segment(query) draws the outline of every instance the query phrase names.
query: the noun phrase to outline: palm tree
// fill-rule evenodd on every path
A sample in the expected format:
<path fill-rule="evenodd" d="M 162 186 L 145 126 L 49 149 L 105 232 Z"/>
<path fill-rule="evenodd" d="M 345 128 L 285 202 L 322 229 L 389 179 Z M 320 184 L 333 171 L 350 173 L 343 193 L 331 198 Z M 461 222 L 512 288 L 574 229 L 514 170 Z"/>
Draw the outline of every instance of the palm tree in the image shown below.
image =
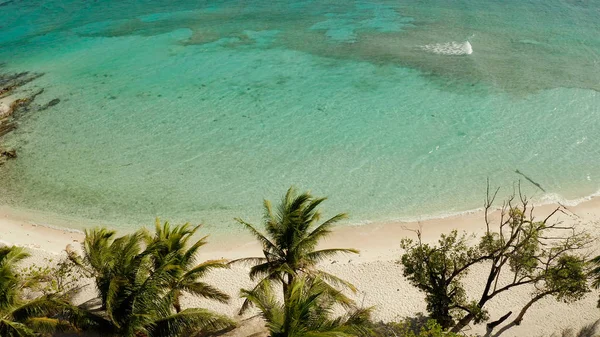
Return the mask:
<path fill-rule="evenodd" d="M 7 337 L 33 337 L 52 333 L 58 331 L 76 330 L 75 326 L 70 323 L 76 319 L 74 314 L 77 310 L 64 299 L 58 295 L 52 295 L 42 296 L 30 301 L 25 301 L 22 295 L 23 291 L 32 285 L 32 280 L 22 279 L 16 268 L 18 263 L 30 255 L 21 248 L 17 247 L 1 247 L 0 252 L 0 336 Z"/>
<path fill-rule="evenodd" d="M 264 201 L 265 216 L 264 225 L 267 234 L 261 233 L 255 226 L 240 219 L 235 219 L 247 228 L 262 246 L 264 257 L 245 258 L 233 261 L 231 263 L 248 263 L 253 264 L 249 274 L 252 281 L 261 278 L 255 289 L 264 288 L 263 284 L 272 281 L 282 284 L 284 300 L 285 303 L 289 294 L 289 289 L 298 275 L 305 275 L 310 278 L 319 277 L 325 285 L 330 285 L 326 281 L 334 285 L 342 285 L 355 292 L 355 287 L 349 283 L 316 268 L 318 263 L 339 253 L 359 253 L 354 249 L 343 249 L 335 248 L 331 249 L 315 250 L 319 240 L 330 234 L 332 226 L 340 220 L 346 218 L 346 214 L 339 214 L 319 224 L 320 212 L 317 208 L 326 198 L 315 198 L 308 192 L 297 195 L 295 189 L 291 186 L 275 212 L 268 200 Z M 247 299 L 240 310 L 240 315 L 253 303 Z M 336 293 L 335 287 L 330 286 L 330 293 Z M 344 304 L 351 304 L 350 300 L 345 298 Z"/>
<path fill-rule="evenodd" d="M 167 221 L 162 226 L 158 218 L 155 227 L 155 236 L 147 243 L 151 246 L 155 244 L 156 248 L 153 253 L 153 257 L 155 264 L 155 268 L 159 268 L 159 266 L 166 263 L 166 260 L 171 259 L 171 263 L 176 267 L 169 270 L 170 276 L 169 284 L 165 284 L 170 290 L 169 296 L 173 298 L 173 305 L 177 313 L 181 311 L 180 297 L 184 292 L 209 299 L 215 300 L 222 303 L 227 303 L 231 297 L 218 289 L 204 282 L 198 280 L 214 269 L 225 268 L 229 267 L 224 260 L 211 260 L 198 264 L 196 259 L 199 249 L 206 244 L 207 236 L 201 238 L 191 245 L 188 243 L 200 227 L 200 225 L 191 227 L 188 223 L 172 228 Z"/>
<path fill-rule="evenodd" d="M 335 305 L 346 300 L 340 297 L 341 293 L 331 294 L 329 286 L 318 278 L 310 278 L 303 276 L 294 279 L 290 285 L 287 302 L 281 303 L 277 301 L 268 280 L 259 284 L 258 288 L 251 290 L 242 290 L 240 295 L 257 307 L 265 320 L 271 337 L 346 337 L 362 335 L 366 335 L 371 309 L 353 309 L 344 316 L 332 318 Z"/>
<path fill-rule="evenodd" d="M 176 283 L 176 276 L 180 272 L 173 272 L 179 268 L 180 256 L 175 252 L 162 255 L 166 245 L 162 240 L 156 241 L 151 238 L 147 231 L 143 230 L 117 238 L 115 232 L 104 229 L 95 229 L 87 232 L 83 247 L 83 257 L 74 252 L 69 253 L 71 259 L 94 279 L 100 302 L 100 308 L 87 312 L 96 318 L 99 323 L 100 329 L 109 334 L 122 337 L 173 337 L 196 333 L 206 330 L 219 330 L 230 327 L 234 324 L 230 319 L 204 309 L 194 308 L 174 312 L 175 295 L 169 285 Z"/>

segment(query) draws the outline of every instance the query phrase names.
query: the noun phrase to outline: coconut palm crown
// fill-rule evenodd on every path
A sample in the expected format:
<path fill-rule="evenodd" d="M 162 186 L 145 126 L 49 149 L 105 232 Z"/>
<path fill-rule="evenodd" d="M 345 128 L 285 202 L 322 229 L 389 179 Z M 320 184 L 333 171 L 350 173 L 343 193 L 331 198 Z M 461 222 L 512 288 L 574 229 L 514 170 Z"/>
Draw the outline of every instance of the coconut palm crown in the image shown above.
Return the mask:
<path fill-rule="evenodd" d="M 225 260 L 210 260 L 197 264 L 197 257 L 199 249 L 207 243 L 207 235 L 190 244 L 190 241 L 201 226 L 192 226 L 187 223 L 180 226 L 171 227 L 168 221 L 163 224 L 157 218 L 155 226 L 155 236 L 147 242 L 149 246 L 156 246 L 153 255 L 156 268 L 170 260 L 170 264 L 176 266 L 168 271 L 171 276 L 167 285 L 169 291 L 169 295 L 173 300 L 174 309 L 178 312 L 182 311 L 180 301 L 182 294 L 186 293 L 224 303 L 229 302 L 230 296 L 216 288 L 199 280 L 212 270 L 229 267 Z"/>
<path fill-rule="evenodd" d="M 335 305 L 345 301 L 340 292 L 330 293 L 330 287 L 318 278 L 309 278 L 305 276 L 301 276 L 294 279 L 290 285 L 287 302 L 283 303 L 277 301 L 269 280 L 259 284 L 258 288 L 251 290 L 241 290 L 241 295 L 256 306 L 266 323 L 270 337 L 346 337 L 367 335 L 367 323 L 370 318 L 371 308 L 361 309 L 352 308 L 344 316 L 334 317 Z"/>
<path fill-rule="evenodd" d="M 194 287 L 199 287 L 204 284 L 196 279 L 203 274 L 198 269 L 205 271 L 210 268 L 197 267 L 189 268 L 193 263 L 194 256 L 185 256 L 188 253 L 195 256 L 196 251 L 205 241 L 197 242 L 186 250 L 188 238 L 196 231 L 186 226 L 170 228 L 167 223 L 162 227 L 157 225 L 157 232 L 153 239 L 144 229 L 118 238 L 115 232 L 101 228 L 86 231 L 86 237 L 83 244 L 83 256 L 71 251 L 69 257 L 95 280 L 100 307 L 89 311 L 90 315 L 95 316 L 104 335 L 124 337 L 175 337 L 193 335 L 202 332 L 219 330 L 231 327 L 235 324 L 228 318 L 205 309 L 193 308 L 181 310 L 178 300 L 181 291 L 198 292 Z"/>
<path fill-rule="evenodd" d="M 348 249 L 336 248 L 316 250 L 319 241 L 331 233 L 332 226 L 337 222 L 347 217 L 346 214 L 338 214 L 318 225 L 321 214 L 318 207 L 326 198 L 315 198 L 308 192 L 297 195 L 295 188 L 291 187 L 275 211 L 268 200 L 264 200 L 264 219 L 265 235 L 254 226 L 240 219 L 235 219 L 240 223 L 259 241 L 262 246 L 264 257 L 245 258 L 233 261 L 231 263 L 248 263 L 253 265 L 248 276 L 253 280 L 260 279 L 255 289 L 264 288 L 263 283 L 270 281 L 282 284 L 284 303 L 289 295 L 289 289 L 295 278 L 302 275 L 312 278 L 318 277 L 323 280 L 323 284 L 329 286 L 331 294 L 337 292 L 332 286 L 342 285 L 355 292 L 353 285 L 333 275 L 327 273 L 317 268 L 318 263 L 339 253 L 358 253 L 357 249 Z M 246 299 L 239 313 L 244 313 L 252 303 Z M 346 298 L 345 303 L 350 304 L 350 300 Z"/>

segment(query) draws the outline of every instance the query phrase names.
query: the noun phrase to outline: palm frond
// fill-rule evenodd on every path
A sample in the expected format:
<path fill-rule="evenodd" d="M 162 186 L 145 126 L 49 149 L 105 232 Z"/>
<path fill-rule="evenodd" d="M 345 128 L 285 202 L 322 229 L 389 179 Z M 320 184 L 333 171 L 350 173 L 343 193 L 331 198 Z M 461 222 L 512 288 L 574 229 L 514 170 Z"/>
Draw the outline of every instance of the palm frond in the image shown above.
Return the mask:
<path fill-rule="evenodd" d="M 24 325 L 26 325 L 37 333 L 49 334 L 59 332 L 75 331 L 75 327 L 67 321 L 54 318 L 42 317 L 35 317 L 27 320 Z"/>
<path fill-rule="evenodd" d="M 346 213 L 340 213 L 327 220 L 317 227 L 309 234 L 305 240 L 308 242 L 312 242 L 316 243 L 316 242 L 330 234 L 333 226 L 338 222 L 348 217 Z"/>
<path fill-rule="evenodd" d="M 184 274 L 184 278 L 188 278 L 193 277 L 197 278 L 205 276 L 209 272 L 215 269 L 228 269 L 229 267 L 227 260 L 208 260 L 200 264 L 199 264 Z"/>
<path fill-rule="evenodd" d="M 105 310 L 108 317 L 119 328 L 119 324 L 114 313 L 118 311 L 119 305 L 123 299 L 121 292 L 121 288 L 126 285 L 126 281 L 116 276 L 110 280 L 107 293 L 105 295 L 106 297 L 104 305 Z"/>
<path fill-rule="evenodd" d="M 193 335 L 202 332 L 213 332 L 230 328 L 235 326 L 235 322 L 225 316 L 216 314 L 204 309 L 187 309 L 179 313 L 157 320 L 148 330 L 150 337 L 178 337 L 184 334 L 189 334 Z"/>
<path fill-rule="evenodd" d="M 203 297 L 209 299 L 215 300 L 222 303 L 227 303 L 231 297 L 218 289 L 206 283 L 202 282 L 195 282 L 193 283 L 185 284 L 182 286 L 182 290 L 194 295 Z"/>
<path fill-rule="evenodd" d="M 101 228 L 95 228 L 90 230 L 85 230 L 84 251 L 84 258 L 89 265 L 97 272 L 103 270 L 105 266 L 105 257 L 110 253 L 110 246 L 117 232 Z"/>
<path fill-rule="evenodd" d="M 242 315 L 253 306 L 257 306 L 262 309 L 260 311 L 266 312 L 261 308 L 272 308 L 272 306 L 266 304 L 269 303 L 274 303 L 275 299 L 271 288 L 272 286 L 269 278 L 264 278 L 256 284 L 254 288 L 250 290 L 241 289 L 240 293 L 240 297 L 245 299 L 238 313 L 240 315 Z"/>
<path fill-rule="evenodd" d="M 251 306 L 255 306 L 260 310 L 261 314 L 266 321 L 276 324 L 283 324 L 283 308 L 277 301 L 272 289 L 272 285 L 269 280 L 265 279 L 260 282 L 251 290 L 241 289 L 240 293 L 240 297 L 245 299 L 244 304 L 248 303 L 245 308 L 244 305 L 240 311 L 240 315 Z"/>
<path fill-rule="evenodd" d="M 305 255 L 307 259 L 316 262 L 321 262 L 336 255 L 341 254 L 359 254 L 360 252 L 354 249 L 331 248 L 333 249 L 325 249 L 321 250 L 313 251 Z"/>
<path fill-rule="evenodd" d="M 24 322 L 29 319 L 35 317 L 52 316 L 61 311 L 68 304 L 65 302 L 55 298 L 49 296 L 45 296 L 28 302 L 14 309 L 11 313 L 12 318 L 16 321 L 20 322 Z"/>
<path fill-rule="evenodd" d="M 277 265 L 273 263 L 269 262 L 265 262 L 265 263 L 254 265 L 251 269 L 249 273 L 249 275 L 250 279 L 254 281 L 255 279 L 265 277 L 270 274 L 277 270 Z"/>
<path fill-rule="evenodd" d="M 5 337 L 36 337 L 35 332 L 24 324 L 23 323 L 13 322 L 9 320 L 4 319 L 0 319 L 0 336 Z"/>
<path fill-rule="evenodd" d="M 22 248 L 13 246 L 14 247 L 0 247 L 0 312 L 3 311 L 8 310 L 18 303 L 19 299 L 19 294 L 21 290 L 21 283 L 22 283 L 17 270 L 17 263 L 18 263 L 30 255 Z"/>
<path fill-rule="evenodd" d="M 317 276 L 322 279 L 328 283 L 330 283 L 336 286 L 343 286 L 347 288 L 353 292 L 357 291 L 356 287 L 351 283 L 340 278 L 332 274 L 320 270 L 316 272 L 316 276 Z"/>
<path fill-rule="evenodd" d="M 246 227 L 255 238 L 260 242 L 263 247 L 263 249 L 270 251 L 279 251 L 280 249 L 266 237 L 256 229 L 253 225 L 249 224 L 238 218 L 234 219 Z"/>
<path fill-rule="evenodd" d="M 308 220 L 306 225 L 310 225 L 320 219 L 320 211 L 316 209 L 320 204 L 326 200 L 326 198 L 312 198 L 312 196 L 308 195 L 309 198 L 307 203 L 301 208 L 301 218 Z"/>
<path fill-rule="evenodd" d="M 248 258 L 241 258 L 229 261 L 228 263 L 229 265 L 242 264 L 249 265 L 256 264 L 260 264 L 264 263 L 268 261 L 266 258 L 262 257 L 250 257 Z"/>
<path fill-rule="evenodd" d="M 331 331 L 308 331 L 301 336 L 306 337 L 356 337 L 355 335 L 346 333 L 342 331 L 338 331 L 335 330 Z"/>
<path fill-rule="evenodd" d="M 198 240 L 191 246 L 185 252 L 182 257 L 182 260 L 184 264 L 189 265 L 194 264 L 196 260 L 196 257 L 197 253 L 202 246 L 206 245 L 208 236 L 204 236 Z M 186 239 L 186 242 L 196 231 L 196 230 L 200 228 L 200 226 L 196 226 L 193 231 L 194 232 L 190 233 Z"/>
<path fill-rule="evenodd" d="M 354 336 L 365 336 L 370 335 L 370 330 L 369 328 L 372 315 L 374 309 L 372 306 L 367 308 L 359 308 L 354 310 L 339 318 L 336 324 L 337 326 L 342 328 L 342 330 Z"/>
<path fill-rule="evenodd" d="M 362 330 L 366 331 L 362 327 L 370 317 L 371 309 L 353 309 L 344 316 L 333 318 L 334 306 L 338 303 L 336 296 L 341 292 L 332 290 L 330 286 L 318 278 L 310 278 L 305 276 L 296 278 L 292 283 L 285 303 L 279 303 L 274 296 L 270 282 L 265 282 L 251 290 L 242 290 L 241 295 L 258 308 L 266 322 L 272 336 L 342 336 L 346 337 L 355 336 Z"/>
<path fill-rule="evenodd" d="M 30 255 L 24 248 L 15 246 L 11 246 L 9 247 L 0 247 L 0 267 L 10 266 L 14 266 L 21 261 L 26 258 L 30 257 Z"/>

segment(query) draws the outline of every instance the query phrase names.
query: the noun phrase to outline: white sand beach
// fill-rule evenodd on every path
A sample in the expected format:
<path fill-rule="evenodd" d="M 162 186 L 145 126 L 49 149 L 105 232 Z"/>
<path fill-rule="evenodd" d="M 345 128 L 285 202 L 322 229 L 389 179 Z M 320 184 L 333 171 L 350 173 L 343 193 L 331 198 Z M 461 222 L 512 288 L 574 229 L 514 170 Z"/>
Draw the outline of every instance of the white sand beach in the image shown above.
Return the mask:
<path fill-rule="evenodd" d="M 454 229 L 480 234 L 484 229 L 483 213 L 475 212 L 458 216 L 412 223 L 374 223 L 366 225 L 337 227 L 329 239 L 323 243 L 323 247 L 350 247 L 360 249 L 361 253 L 355 256 L 338 256 L 335 260 L 324 262 L 321 268 L 353 283 L 360 291 L 354 295 L 357 302 L 365 306 L 374 306 L 376 320 L 390 321 L 412 316 L 425 310 L 424 296 L 402 276 L 402 266 L 397 263 L 402 252 L 399 246 L 401 238 L 415 236 L 409 229 L 421 227 L 425 241 L 435 241 L 441 234 Z M 83 238 L 82 232 L 64 230 L 42 226 L 32 216 L 0 206 L 0 238 L 2 242 L 31 248 L 32 256 L 27 263 L 42 263 L 49 258 L 56 259 L 69 244 L 76 248 Z M 592 292 L 582 300 L 571 304 L 560 303 L 551 298 L 547 298 L 537 303 L 529 310 L 522 324 L 507 331 L 503 336 L 549 336 L 568 327 L 576 329 L 600 319 L 600 309 L 596 308 L 599 292 Z M 230 304 L 226 305 L 195 298 L 186 298 L 184 304 L 209 308 L 225 314 L 235 316 L 242 302 L 237 295 L 240 288 L 253 285 L 247 275 L 249 267 L 235 266 L 228 270 L 221 270 L 210 275 L 208 281 L 230 294 L 233 299 Z M 251 256 L 259 256 L 261 252 L 256 242 L 249 235 L 234 238 L 214 237 L 202 250 L 201 259 L 232 259 Z M 568 209 L 573 215 L 559 214 L 553 219 L 584 228 L 595 236 L 600 236 L 600 198 L 594 198 Z M 499 296 L 487 305 L 492 320 L 510 311 L 518 310 L 528 300 L 528 293 L 533 289 L 519 288 Z M 262 335 L 263 325 L 259 318 L 237 317 L 243 322 L 239 328 L 227 335 L 234 336 Z M 480 277 L 486 274 L 485 267 L 472 270 L 466 280 L 468 293 L 477 297 L 481 290 Z M 538 206 L 534 213 L 541 218 L 552 211 L 557 205 Z M 485 333 L 485 324 L 470 326 L 468 334 L 476 335 Z M 78 299 L 84 301 L 93 297 L 93 286 L 89 285 Z M 600 253 L 598 244 L 595 254 Z"/>

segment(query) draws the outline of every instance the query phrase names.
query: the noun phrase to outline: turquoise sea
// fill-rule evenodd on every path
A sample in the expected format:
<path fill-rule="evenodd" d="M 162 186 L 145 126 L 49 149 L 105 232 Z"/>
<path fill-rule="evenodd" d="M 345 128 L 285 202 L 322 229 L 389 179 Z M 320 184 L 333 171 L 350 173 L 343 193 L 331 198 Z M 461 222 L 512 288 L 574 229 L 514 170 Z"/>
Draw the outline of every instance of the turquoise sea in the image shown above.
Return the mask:
<path fill-rule="evenodd" d="M 352 222 L 423 218 L 474 209 L 482 205 L 487 178 L 508 193 L 513 183 L 521 179 L 525 192 L 540 201 L 573 200 L 598 192 L 600 181 L 600 0 L 239 0 L 235 1 L 149 0 L 0 0 L 0 72 L 33 71 L 46 74 L 30 85 L 46 89 L 36 102 L 62 101 L 50 109 L 26 116 L 18 129 L 2 141 L 18 149 L 19 158 L 0 168 L 0 204 L 125 226 L 152 223 L 155 216 L 180 221 L 203 222 L 214 228 L 231 228 L 235 216 L 259 220 L 262 198 L 278 199 L 291 184 L 330 198 L 324 207 L 331 212 L 350 212 Z M 518 170 L 540 185 L 543 192 L 514 171 Z"/>

